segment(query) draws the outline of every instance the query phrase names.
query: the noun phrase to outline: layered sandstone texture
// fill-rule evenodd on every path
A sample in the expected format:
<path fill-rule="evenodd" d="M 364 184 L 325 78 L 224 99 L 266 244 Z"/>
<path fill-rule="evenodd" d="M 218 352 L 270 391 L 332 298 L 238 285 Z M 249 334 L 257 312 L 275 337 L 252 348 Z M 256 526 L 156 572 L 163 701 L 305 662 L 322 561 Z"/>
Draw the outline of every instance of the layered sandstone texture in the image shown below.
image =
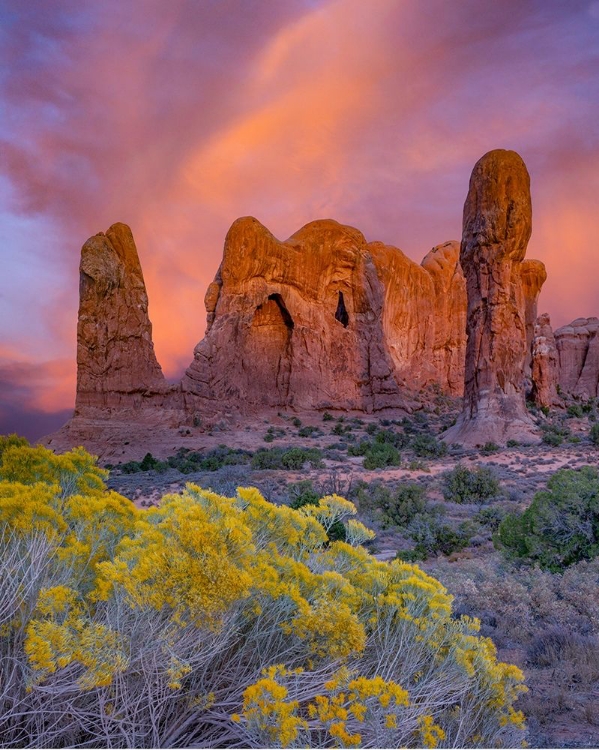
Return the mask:
<path fill-rule="evenodd" d="M 319 220 L 305 226 L 284 242 L 277 240 L 258 220 L 249 216 L 236 221 L 227 234 L 222 264 L 205 297 L 208 327 L 181 384 L 187 404 L 212 402 L 252 408 L 292 407 L 298 409 L 340 408 L 369 411 L 405 406 L 415 390 L 435 381 L 452 394 L 460 392 L 465 344 L 465 295 L 456 242 L 433 248 L 421 266 L 408 259 L 399 249 L 376 242 L 368 243 L 359 230 L 330 220 Z"/>
<path fill-rule="evenodd" d="M 124 224 L 118 223 L 89 239 L 82 247 L 80 267 L 80 298 L 77 333 L 77 380 L 76 413 L 110 413 L 111 409 L 135 408 L 164 395 L 168 388 L 155 355 L 152 339 L 152 328 L 148 315 L 148 299 L 141 267 L 135 243 L 130 228 Z"/>
<path fill-rule="evenodd" d="M 549 315 L 545 313 L 539 316 L 534 327 L 534 335 L 532 345 L 532 395 L 535 402 L 538 406 L 548 408 L 559 403 L 560 400 L 557 391 L 559 368 L 558 352 L 550 321 Z"/>
<path fill-rule="evenodd" d="M 467 297 L 467 339 L 463 411 L 456 424 L 445 433 L 446 441 L 474 445 L 490 441 L 504 443 L 507 439 L 529 440 L 536 435 L 525 405 L 525 370 L 527 362 L 528 343 L 531 339 L 530 322 L 533 312 L 529 301 L 537 298 L 545 273 L 542 263 L 523 265 L 526 248 L 530 237 L 532 217 L 529 174 L 521 157 L 513 151 L 495 150 L 482 157 L 474 167 L 464 208 L 460 263 L 466 279 Z"/>
<path fill-rule="evenodd" d="M 599 320 L 596 316 L 589 318 L 579 318 L 555 331 L 555 342 L 557 347 L 559 372 L 558 380 L 560 389 L 563 393 L 586 399 L 599 397 Z"/>

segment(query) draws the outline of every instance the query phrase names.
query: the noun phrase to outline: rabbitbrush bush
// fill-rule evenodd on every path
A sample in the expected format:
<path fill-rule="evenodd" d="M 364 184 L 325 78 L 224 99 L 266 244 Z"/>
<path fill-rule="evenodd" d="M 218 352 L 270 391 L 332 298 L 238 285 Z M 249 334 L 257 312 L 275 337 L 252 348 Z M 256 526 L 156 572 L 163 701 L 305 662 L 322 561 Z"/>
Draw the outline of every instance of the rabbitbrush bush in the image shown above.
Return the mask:
<path fill-rule="evenodd" d="M 82 448 L 60 456 L 6 437 L 0 444 L 0 743 L 5 747 L 173 747 L 177 746 L 280 747 L 516 746 L 522 741 L 523 717 L 512 705 L 523 688 L 521 672 L 514 666 L 497 662 L 493 642 L 478 636 L 476 620 L 452 617 L 450 597 L 439 583 L 411 564 L 378 562 L 358 545 L 372 534 L 352 518 L 355 506 L 334 494 L 297 511 L 267 503 L 255 489 L 239 488 L 235 497 L 223 497 L 190 484 L 182 495 L 166 495 L 158 507 L 142 510 L 104 486 L 106 474 Z M 345 518 L 349 543 L 326 542 L 330 526 Z"/>

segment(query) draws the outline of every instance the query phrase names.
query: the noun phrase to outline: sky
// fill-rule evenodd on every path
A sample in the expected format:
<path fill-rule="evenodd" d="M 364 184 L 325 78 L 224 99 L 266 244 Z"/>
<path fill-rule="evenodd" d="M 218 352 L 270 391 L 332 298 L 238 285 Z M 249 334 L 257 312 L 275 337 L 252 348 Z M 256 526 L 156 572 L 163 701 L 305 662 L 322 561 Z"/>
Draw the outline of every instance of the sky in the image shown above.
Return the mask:
<path fill-rule="evenodd" d="M 545 262 L 549 276 L 541 296 L 539 312 L 549 311 L 555 328 L 579 317 L 599 315 L 597 259 L 599 232 L 599 0 L 149 0 L 0 0 L 0 433 L 15 431 L 35 439 L 62 425 L 74 408 L 79 253 L 84 240 L 120 220 L 132 226 L 146 280 L 157 355 L 168 378 L 180 377 L 206 327 L 203 296 L 218 267 L 227 230 L 238 216 L 253 215 L 282 240 L 313 219 L 330 218 L 358 227 L 368 239 L 395 245 L 418 263 L 433 245 L 460 238 L 462 209 L 473 164 L 493 147 L 519 151 L 532 175 L 533 233 L 527 256 Z"/>

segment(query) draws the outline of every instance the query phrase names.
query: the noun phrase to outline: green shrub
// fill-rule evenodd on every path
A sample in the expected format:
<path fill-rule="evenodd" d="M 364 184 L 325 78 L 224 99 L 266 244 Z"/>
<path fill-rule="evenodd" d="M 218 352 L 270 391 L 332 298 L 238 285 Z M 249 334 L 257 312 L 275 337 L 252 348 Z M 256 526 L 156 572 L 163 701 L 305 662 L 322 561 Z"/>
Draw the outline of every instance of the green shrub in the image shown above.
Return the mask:
<path fill-rule="evenodd" d="M 439 553 L 447 556 L 468 546 L 470 539 L 469 528 L 467 524 L 461 524 L 459 528 L 455 529 L 449 525 L 441 522 L 438 517 L 425 513 L 421 513 L 414 517 L 409 527 L 409 536 L 415 543 L 414 549 L 404 552 L 398 552 L 398 558 L 408 561 L 424 560 Z"/>
<path fill-rule="evenodd" d="M 298 431 L 298 437 L 317 437 L 323 434 L 319 427 L 308 425 L 301 427 Z"/>
<path fill-rule="evenodd" d="M 294 469 L 298 470 L 303 468 L 304 464 L 309 463 L 314 468 L 322 468 L 324 465 L 322 459 L 322 454 L 320 450 L 316 448 L 291 448 L 283 452 L 281 459 L 282 467 L 288 469 Z"/>
<path fill-rule="evenodd" d="M 590 433 L 590 438 L 593 445 L 599 446 L 599 423 L 595 423 L 591 428 Z"/>
<path fill-rule="evenodd" d="M 506 511 L 502 508 L 495 505 L 490 505 L 480 509 L 473 517 L 473 521 L 489 529 L 494 532 L 497 530 L 500 524 L 506 516 Z"/>
<path fill-rule="evenodd" d="M 550 446 L 555 447 L 560 446 L 563 442 L 563 436 L 555 432 L 551 431 L 546 431 L 543 435 L 542 442 Z"/>
<path fill-rule="evenodd" d="M 401 457 L 397 449 L 392 445 L 388 443 L 375 443 L 370 444 L 366 451 L 363 464 L 365 469 L 369 470 L 394 466 L 399 466 L 401 463 Z"/>
<path fill-rule="evenodd" d="M 274 448 L 270 449 L 260 448 L 253 456 L 251 462 L 252 468 L 257 469 L 278 469 L 297 470 L 302 469 L 307 462 L 314 468 L 322 468 L 324 465 L 322 461 L 322 454 L 320 450 L 316 448 L 298 448 Z"/>
<path fill-rule="evenodd" d="M 471 470 L 459 463 L 456 467 L 442 476 L 442 490 L 445 500 L 456 503 L 482 503 L 500 494 L 500 484 L 490 468 L 481 467 Z"/>
<path fill-rule="evenodd" d="M 411 441 L 411 447 L 417 457 L 432 457 L 436 458 L 445 456 L 447 453 L 447 445 L 439 440 L 434 436 L 430 434 L 418 434 L 413 437 Z"/>
<path fill-rule="evenodd" d="M 416 483 L 403 482 L 394 488 L 390 488 L 379 482 L 368 483 L 360 481 L 355 491 L 355 498 L 360 510 L 379 520 L 384 527 L 395 526 L 407 526 L 417 514 L 422 513 L 426 510 L 427 504 L 426 496 L 424 487 Z"/>
<path fill-rule="evenodd" d="M 567 409 L 567 413 L 569 417 L 573 417 L 580 418 L 583 416 L 583 409 L 580 404 L 576 403 L 577 404 L 571 404 Z"/>
<path fill-rule="evenodd" d="M 595 405 L 595 400 L 596 399 L 592 398 L 586 402 L 582 405 L 582 409 L 583 413 L 588 414 L 592 412 Z"/>
<path fill-rule="evenodd" d="M 289 504 L 291 508 L 298 509 L 306 505 L 318 505 L 321 496 L 314 488 L 311 480 L 303 480 L 299 482 L 290 484 L 288 489 L 291 500 Z"/>
<path fill-rule="evenodd" d="M 500 450 L 500 446 L 494 442 L 488 441 L 480 448 L 480 452 L 486 455 L 488 455 L 496 452 Z"/>
<path fill-rule="evenodd" d="M 147 453 L 142 460 L 140 464 L 140 471 L 148 471 L 155 468 L 156 464 L 159 462 L 154 458 L 151 453 Z"/>
<path fill-rule="evenodd" d="M 566 438 L 570 435 L 570 431 L 568 428 L 557 422 L 554 422 L 542 425 L 543 436 L 542 437 L 542 442 L 553 447 L 557 447 L 563 443 L 564 438 Z"/>
<path fill-rule="evenodd" d="M 395 432 L 394 430 L 384 429 L 377 432 L 374 437 L 375 443 L 387 443 L 400 449 L 406 446 L 409 442 L 409 438 L 403 433 Z"/>
<path fill-rule="evenodd" d="M 516 440 L 512 439 L 509 439 L 506 444 L 508 448 L 518 447 L 520 444 L 520 442 Z"/>
<path fill-rule="evenodd" d="M 332 421 L 334 418 L 329 412 L 325 411 L 322 418 L 324 422 L 328 421 Z"/>
<path fill-rule="evenodd" d="M 371 447 L 372 445 L 371 441 L 363 440 L 355 445 L 348 446 L 347 450 L 349 456 L 365 456 L 367 452 Z"/>
<path fill-rule="evenodd" d="M 508 556 L 526 559 L 537 563 L 543 568 L 556 572 L 581 560 L 589 560 L 599 555 L 599 475 L 597 469 L 587 466 L 577 470 L 563 469 L 556 472 L 547 483 L 547 489 L 536 494 L 529 508 L 520 514 L 510 514 L 501 523 L 495 538 L 496 546 L 501 547 Z"/>
<path fill-rule="evenodd" d="M 292 420 L 292 424 L 297 428 L 300 428 L 302 425 L 302 421 L 298 417 L 294 417 Z"/>

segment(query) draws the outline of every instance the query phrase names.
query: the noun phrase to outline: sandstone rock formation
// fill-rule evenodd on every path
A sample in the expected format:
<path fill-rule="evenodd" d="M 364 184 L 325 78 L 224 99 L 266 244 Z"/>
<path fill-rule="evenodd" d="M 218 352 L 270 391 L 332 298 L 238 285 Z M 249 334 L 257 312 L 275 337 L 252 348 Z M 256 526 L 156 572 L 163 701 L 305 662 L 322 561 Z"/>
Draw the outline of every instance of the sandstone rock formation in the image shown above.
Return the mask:
<path fill-rule="evenodd" d="M 80 268 L 80 300 L 77 333 L 77 381 L 76 412 L 95 409 L 125 408 L 138 406 L 156 394 L 164 394 L 168 388 L 154 352 L 151 324 L 148 315 L 148 300 L 138 253 L 129 227 L 118 222 L 110 227 L 105 234 L 101 232 L 91 238 L 82 246 Z"/>
<path fill-rule="evenodd" d="M 558 380 L 561 391 L 565 394 L 569 394 L 585 399 L 597 397 L 599 393 L 599 319 L 595 317 L 589 318 L 578 318 L 571 323 L 556 330 L 554 335 L 559 359 L 559 373 Z"/>
<path fill-rule="evenodd" d="M 535 402 L 538 406 L 549 408 L 559 402 L 557 390 L 558 376 L 558 353 L 553 332 L 551 327 L 549 315 L 545 313 L 538 318 L 534 327 L 534 334 L 532 346 L 532 395 Z"/>
<path fill-rule="evenodd" d="M 299 409 L 343 408 L 368 411 L 405 406 L 413 390 L 436 381 L 446 390 L 454 393 L 459 390 L 465 340 L 463 321 L 465 314 L 464 282 L 458 264 L 457 242 L 434 248 L 420 267 L 398 249 L 378 242 L 367 243 L 360 231 L 331 220 L 316 221 L 306 225 L 285 242 L 280 242 L 252 216 L 237 220 L 227 234 L 222 264 L 205 297 L 208 325 L 205 337 L 195 349 L 194 359 L 181 383 L 188 404 L 192 398 L 252 408 L 289 406 Z M 456 314 L 447 315 L 451 304 Z"/>
<path fill-rule="evenodd" d="M 536 288 L 541 285 L 538 269 L 531 274 L 535 283 L 529 283 L 529 269 L 522 266 L 531 230 L 530 179 L 524 163 L 518 154 L 512 151 L 496 150 L 484 155 L 474 167 L 464 208 L 460 261 L 466 280 L 468 301 L 464 399 L 464 408 L 456 424 L 444 434 L 447 441 L 475 445 L 489 441 L 504 442 L 508 439 L 529 439 L 534 436 L 534 428 L 525 406 L 524 373 L 527 354 L 527 330 L 526 299 L 534 297 Z"/>
<path fill-rule="evenodd" d="M 535 334 L 535 325 L 537 321 L 537 314 L 538 300 L 541 289 L 547 278 L 547 273 L 544 264 L 540 261 L 532 259 L 524 259 L 520 265 L 520 273 L 525 303 L 526 349 L 525 367 L 524 371 L 527 378 L 531 376 L 533 338 Z"/>
<path fill-rule="evenodd" d="M 180 384 L 167 385 L 154 352 L 143 275 L 130 228 L 120 223 L 86 241 L 82 251 L 77 363 L 78 371 L 76 415 L 66 428 L 79 437 L 105 420 L 125 434 L 130 424 L 183 429 L 206 418 L 213 421 L 282 408 L 310 411 L 328 408 L 371 412 L 391 408 L 410 408 L 425 399 L 428 385 L 455 396 L 464 393 L 464 410 L 456 425 L 445 433 L 445 440 L 473 445 L 535 436 L 523 399 L 527 385 L 540 406 L 558 403 L 557 388 L 581 397 L 599 395 L 599 319 L 580 319 L 552 334 L 548 315 L 536 320 L 538 297 L 547 275 L 542 262 L 523 259 L 531 230 L 529 179 L 524 162 L 512 151 L 492 151 L 475 164 L 464 209 L 463 239 L 435 246 L 418 266 L 394 246 L 367 241 L 359 230 L 327 219 L 309 223 L 285 241 L 280 241 L 252 216 L 236 220 L 227 234 L 221 266 L 206 293 L 207 329 Z"/>

